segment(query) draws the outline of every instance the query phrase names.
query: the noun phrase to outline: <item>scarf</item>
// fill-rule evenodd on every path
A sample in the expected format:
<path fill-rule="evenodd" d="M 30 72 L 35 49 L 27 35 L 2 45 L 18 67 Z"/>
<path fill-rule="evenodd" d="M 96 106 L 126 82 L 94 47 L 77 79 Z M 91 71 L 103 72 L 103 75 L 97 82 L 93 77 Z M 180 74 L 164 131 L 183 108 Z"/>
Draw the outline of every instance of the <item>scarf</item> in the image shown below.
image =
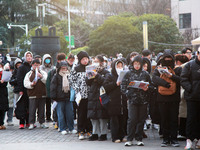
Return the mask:
<path fill-rule="evenodd" d="M 59 71 L 59 75 L 63 76 L 62 77 L 62 91 L 63 89 L 64 93 L 67 93 L 69 90 L 69 82 L 67 76 L 69 75 L 69 71 L 61 71 L 63 72 Z"/>

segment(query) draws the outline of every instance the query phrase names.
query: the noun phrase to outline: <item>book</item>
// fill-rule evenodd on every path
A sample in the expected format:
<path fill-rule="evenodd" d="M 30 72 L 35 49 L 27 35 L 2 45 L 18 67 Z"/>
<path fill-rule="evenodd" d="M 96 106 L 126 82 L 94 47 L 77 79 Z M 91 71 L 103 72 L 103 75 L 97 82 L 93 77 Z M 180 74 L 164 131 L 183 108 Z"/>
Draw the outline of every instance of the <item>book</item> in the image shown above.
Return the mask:
<path fill-rule="evenodd" d="M 131 81 L 128 86 L 128 87 L 141 89 L 145 87 L 148 87 L 149 86 L 149 82 L 139 81 L 133 80 L 135 81 Z"/>
<path fill-rule="evenodd" d="M 96 66 L 92 65 L 88 65 L 90 66 L 86 66 L 86 75 L 88 79 L 90 79 L 95 78 Z"/>

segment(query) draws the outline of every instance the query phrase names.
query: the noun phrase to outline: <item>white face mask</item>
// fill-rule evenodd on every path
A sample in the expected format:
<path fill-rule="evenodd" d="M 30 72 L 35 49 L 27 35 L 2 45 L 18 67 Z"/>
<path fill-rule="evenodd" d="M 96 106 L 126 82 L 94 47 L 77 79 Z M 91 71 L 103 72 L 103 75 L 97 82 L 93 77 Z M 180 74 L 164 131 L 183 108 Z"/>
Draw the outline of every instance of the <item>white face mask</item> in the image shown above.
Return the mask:
<path fill-rule="evenodd" d="M 0 68 L 0 72 L 1 71 L 4 69 Z"/>
<path fill-rule="evenodd" d="M 99 63 L 93 63 L 94 66 L 97 67 L 99 66 Z"/>
<path fill-rule="evenodd" d="M 117 67 L 116 70 L 116 71 L 118 75 L 119 75 L 122 70 L 123 72 L 123 68 L 118 69 Z"/>

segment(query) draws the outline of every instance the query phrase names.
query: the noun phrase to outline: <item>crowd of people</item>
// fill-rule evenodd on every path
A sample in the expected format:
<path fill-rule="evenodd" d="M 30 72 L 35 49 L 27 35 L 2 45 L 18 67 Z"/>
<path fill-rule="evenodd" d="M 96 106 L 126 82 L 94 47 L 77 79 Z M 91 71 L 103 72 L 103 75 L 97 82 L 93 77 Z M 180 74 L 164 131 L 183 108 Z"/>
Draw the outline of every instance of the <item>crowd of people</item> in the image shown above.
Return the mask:
<path fill-rule="evenodd" d="M 125 59 L 121 53 L 114 58 L 101 55 L 90 57 L 86 51 L 80 51 L 75 57 L 72 53 L 68 57 L 63 53 L 58 53 L 55 63 L 49 54 L 45 54 L 42 58 L 39 54 L 35 56 L 29 51 L 25 53 L 23 59 L 17 58 L 12 62 L 8 53 L 4 59 L 0 54 L 0 130 L 6 130 L 4 123 L 6 113 L 7 115 L 7 126 L 13 126 L 13 115 L 19 120 L 19 129 L 27 128 L 30 130 L 36 129 L 36 121 L 40 123 L 40 128 L 49 128 L 45 122 L 54 122 L 54 127 L 62 134 L 74 134 L 78 133 L 80 141 L 88 138 L 89 141 L 103 141 L 107 140 L 108 129 L 110 129 L 112 142 L 116 143 L 125 142 L 124 146 L 129 146 L 133 145 L 133 140 L 137 141 L 136 145 L 144 147 L 143 138 L 147 137 L 144 130 L 150 125 L 145 121 L 151 118 L 152 127 L 159 128 L 159 135 L 164 139 L 160 147 L 166 147 L 170 145 L 176 147 L 180 146 L 178 140 L 180 138 L 186 140 L 186 145 L 184 149 L 189 150 L 193 147 L 193 142 L 195 142 L 195 148 L 200 149 L 200 96 L 199 92 L 200 86 L 200 48 L 194 54 L 191 48 L 184 48 L 181 54 L 175 54 L 172 50 L 167 49 L 157 54 L 157 56 L 149 50 L 143 50 L 141 54 L 134 52 L 130 53 Z M 4 81 L 2 78 L 4 71 L 11 72 L 12 76 L 9 81 Z M 88 76 L 87 66 L 95 66 L 95 70 L 92 77 Z M 73 127 L 77 118 L 77 130 Z"/>

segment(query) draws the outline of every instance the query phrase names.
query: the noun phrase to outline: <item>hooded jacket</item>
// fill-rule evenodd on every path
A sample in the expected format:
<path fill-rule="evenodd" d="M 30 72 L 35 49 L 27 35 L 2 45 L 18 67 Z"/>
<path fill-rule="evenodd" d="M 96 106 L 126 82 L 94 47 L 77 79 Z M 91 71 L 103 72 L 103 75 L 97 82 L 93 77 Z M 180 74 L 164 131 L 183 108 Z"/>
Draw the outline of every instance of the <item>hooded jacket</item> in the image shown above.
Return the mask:
<path fill-rule="evenodd" d="M 170 95 L 161 95 L 158 91 L 157 100 L 157 101 L 162 102 L 179 102 L 180 100 L 180 75 L 178 70 L 174 69 L 175 61 L 174 56 L 172 50 L 165 50 L 163 54 L 163 58 L 160 60 L 160 64 L 163 66 L 165 66 L 169 68 L 169 67 L 174 70 L 175 74 L 173 74 L 171 78 L 169 79 L 172 79 L 175 83 L 176 81 L 176 92 L 174 94 Z M 160 78 L 160 74 L 157 68 L 154 71 L 152 79 L 153 83 L 157 86 L 162 86 L 168 88 L 170 87 L 170 84 L 166 81 L 164 79 Z M 167 57 L 172 58 L 172 60 L 170 64 L 168 64 L 163 60 Z"/>
<path fill-rule="evenodd" d="M 121 92 L 120 86 L 117 86 L 116 81 L 117 83 L 118 75 L 116 71 L 116 67 L 117 63 L 121 62 L 123 65 L 124 68 L 124 62 L 120 59 L 118 59 L 114 61 L 111 66 L 112 67 L 111 74 L 110 74 L 107 76 L 106 77 L 103 85 L 107 93 L 110 97 L 110 101 L 108 109 L 109 116 L 114 116 L 127 114 L 127 99 L 125 95 Z"/>
<path fill-rule="evenodd" d="M 61 63 L 58 67 L 56 74 L 55 73 L 51 81 L 50 91 L 50 95 L 51 99 L 55 100 L 56 101 L 69 101 L 70 99 L 70 89 L 66 94 L 62 89 L 62 77 L 59 73 L 59 72 L 61 68 L 61 66 L 67 66 L 67 63 L 65 62 L 61 62 Z"/>
<path fill-rule="evenodd" d="M 22 63 L 22 60 L 18 58 L 16 58 L 16 60 L 14 62 L 14 69 L 13 74 L 11 78 L 10 83 L 13 87 L 14 85 L 14 89 L 13 92 L 16 93 L 20 92 L 19 89 L 17 82 L 17 74 L 18 68 L 15 66 L 19 63 Z"/>
<path fill-rule="evenodd" d="M 48 74 L 48 72 L 55 68 L 53 65 L 53 61 L 51 56 L 49 54 L 45 54 L 42 59 L 42 66 L 41 64 L 40 69 L 44 71 Z M 46 64 L 45 61 L 48 57 L 50 59 L 50 63 L 49 66 L 44 65 Z"/>
<path fill-rule="evenodd" d="M 143 63 L 142 62 L 142 58 L 140 56 L 136 56 L 131 63 L 130 67 L 130 71 L 127 72 L 124 77 L 121 84 L 121 90 L 124 95 L 125 93 L 129 101 L 129 103 L 134 104 L 147 104 L 149 100 L 149 95 L 148 91 L 143 91 L 145 90 L 129 87 L 128 86 L 130 82 L 136 80 L 136 81 L 140 81 L 149 82 L 150 85 L 151 83 L 151 81 L 150 76 L 148 72 L 142 70 Z M 139 70 L 135 70 L 133 66 L 133 64 L 135 61 L 139 62 L 141 65 Z"/>
<path fill-rule="evenodd" d="M 25 92 L 26 92 L 26 89 L 23 84 L 23 81 L 26 74 L 27 73 L 31 70 L 31 65 L 25 60 L 23 64 L 20 66 L 17 72 L 17 78 L 18 92 L 22 92 L 20 91 Z M 29 51 L 28 51 L 24 54 L 24 58 L 26 59 L 26 56 L 28 53 L 32 55 L 33 58 L 33 54 Z"/>

